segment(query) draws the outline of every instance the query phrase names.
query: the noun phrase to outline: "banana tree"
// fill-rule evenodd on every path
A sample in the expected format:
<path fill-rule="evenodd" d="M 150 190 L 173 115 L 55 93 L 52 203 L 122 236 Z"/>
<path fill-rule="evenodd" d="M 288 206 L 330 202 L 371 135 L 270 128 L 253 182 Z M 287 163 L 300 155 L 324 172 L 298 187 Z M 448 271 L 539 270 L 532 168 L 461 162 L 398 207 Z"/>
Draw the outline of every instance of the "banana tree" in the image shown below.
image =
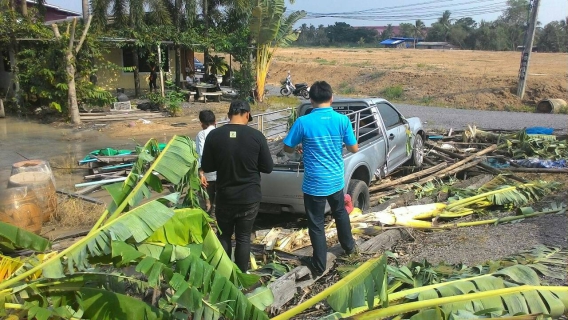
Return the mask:
<path fill-rule="evenodd" d="M 226 254 L 210 226 L 208 215 L 194 205 L 195 194 L 200 188 L 196 173 L 196 156 L 194 142 L 187 137 L 175 136 L 161 152 L 156 141 L 152 140 L 138 150 L 139 156 L 130 175 L 124 183 L 108 188 L 113 200 L 89 234 L 62 251 L 50 253 L 40 259 L 33 257 L 10 273 L 0 285 L 0 313 L 32 318 L 47 319 L 54 317 L 69 318 L 114 319 L 177 319 L 190 317 L 194 319 L 267 319 L 263 309 L 273 301 L 270 289 L 259 287 L 248 297 L 240 291 L 258 282 L 259 277 L 241 272 Z M 163 192 L 162 179 L 172 183 L 176 192 L 154 200 L 149 201 L 150 191 Z M 127 274 L 124 268 L 131 270 Z"/>
<path fill-rule="evenodd" d="M 541 198 L 552 190 L 558 187 L 557 183 L 550 183 L 538 181 L 524 184 L 517 184 L 510 181 L 500 175 L 477 190 L 473 191 L 463 190 L 456 192 L 457 196 L 448 203 L 436 203 L 390 209 L 351 217 L 351 222 L 378 222 L 389 225 L 395 225 L 427 229 L 438 229 L 487 224 L 499 222 L 508 222 L 534 216 L 550 213 L 561 213 L 565 211 L 564 205 L 558 205 L 553 209 L 540 212 L 526 212 L 518 216 L 456 224 L 452 223 L 444 224 L 440 221 L 468 216 L 492 206 L 513 207 L 522 207 Z"/>
<path fill-rule="evenodd" d="M 352 319 L 440 319 L 506 318 L 511 320 L 515 316 L 525 315 L 518 319 L 536 319 L 538 315 L 555 319 L 568 312 L 568 287 L 543 286 L 540 282 L 540 275 L 553 275 L 566 267 L 566 251 L 556 248 L 539 247 L 527 252 L 522 253 L 503 261 L 491 262 L 486 265 L 469 268 L 461 266 L 457 268 L 441 282 L 436 283 L 416 281 L 414 274 L 406 267 L 383 266 L 380 272 L 374 274 L 374 282 L 387 282 L 380 291 L 376 291 L 373 300 L 365 301 L 358 290 L 357 282 L 363 271 L 369 268 L 370 263 L 378 263 L 372 259 L 349 273 L 341 280 L 343 293 L 341 303 L 328 298 L 328 304 L 337 312 L 322 318 L 326 320 L 347 318 Z M 308 301 L 287 311 L 284 315 L 293 315 L 325 297 L 337 297 L 340 293 L 339 287 L 332 286 Z M 448 270 L 447 265 L 439 269 Z M 283 315 L 279 315 L 276 319 L 280 319 Z"/>
<path fill-rule="evenodd" d="M 252 17 L 250 24 L 251 37 L 256 48 L 255 66 L 256 76 L 256 101 L 263 101 L 267 74 L 269 69 L 270 63 L 275 52 L 280 47 L 284 47 L 297 40 L 299 35 L 293 28 L 295 23 L 306 16 L 306 12 L 302 11 L 296 11 L 287 16 L 285 14 L 285 4 L 284 0 L 258 0 L 252 10 Z"/>

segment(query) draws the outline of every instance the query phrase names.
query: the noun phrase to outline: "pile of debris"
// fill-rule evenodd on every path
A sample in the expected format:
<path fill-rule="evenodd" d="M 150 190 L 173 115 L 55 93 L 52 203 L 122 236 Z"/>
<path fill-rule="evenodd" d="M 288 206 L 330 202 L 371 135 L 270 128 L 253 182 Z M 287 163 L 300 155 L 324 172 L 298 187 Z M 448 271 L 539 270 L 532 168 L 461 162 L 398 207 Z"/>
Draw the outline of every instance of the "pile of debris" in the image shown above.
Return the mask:
<path fill-rule="evenodd" d="M 372 212 L 362 212 L 356 209 L 350 215 L 353 231 L 362 253 L 371 254 L 390 249 L 399 241 L 409 236 L 400 228 L 408 228 L 424 230 L 441 230 L 462 227 L 513 222 L 548 214 L 562 214 L 566 212 L 565 203 L 549 202 L 545 208 L 535 209 L 529 206 L 560 187 L 557 182 L 527 181 L 525 173 L 568 173 L 565 163 L 568 156 L 566 137 L 556 136 L 549 132 L 543 132 L 543 128 L 522 130 L 518 132 L 479 130 L 474 126 L 462 131 L 452 131 L 439 135 L 430 135 L 424 153 L 424 166 L 420 168 L 404 167 L 387 179 L 379 180 L 370 186 Z M 307 229 L 275 228 L 256 231 L 255 244 L 270 252 L 277 252 L 280 258 L 311 255 L 311 245 Z M 301 292 L 316 280 L 303 278 L 310 272 L 306 267 L 299 266 L 274 281 L 270 286 L 274 293 L 275 302 L 272 306 L 274 313 L 293 299 L 296 292 Z M 337 255 L 343 252 L 337 244 L 337 233 L 333 221 L 326 225 L 326 237 L 331 248 L 328 259 L 332 263 Z M 414 198 L 430 198 L 421 205 L 407 206 L 407 201 L 396 201 L 399 196 L 411 194 Z"/>

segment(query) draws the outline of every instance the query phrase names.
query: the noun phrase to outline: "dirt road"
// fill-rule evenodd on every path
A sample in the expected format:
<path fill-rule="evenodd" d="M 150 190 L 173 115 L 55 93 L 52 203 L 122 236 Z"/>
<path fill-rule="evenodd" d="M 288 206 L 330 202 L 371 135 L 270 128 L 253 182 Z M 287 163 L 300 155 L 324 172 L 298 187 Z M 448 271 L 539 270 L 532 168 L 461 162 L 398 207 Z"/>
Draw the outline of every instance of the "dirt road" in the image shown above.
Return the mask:
<path fill-rule="evenodd" d="M 278 50 L 271 65 L 268 83 L 278 85 L 286 76 L 287 70 L 291 71 L 294 82 L 312 82 L 316 80 L 328 80 L 338 94 L 380 96 L 385 89 L 396 87 L 402 89 L 397 99 L 409 103 L 483 110 L 514 110 L 527 109 L 526 105 L 532 106 L 541 99 L 550 98 L 560 98 L 568 101 L 568 53 L 534 53 L 531 58 L 526 96 L 523 102 L 516 97 L 517 80 L 520 61 L 520 52 L 502 52 L 451 50 L 380 49 L 364 48 L 283 48 Z"/>

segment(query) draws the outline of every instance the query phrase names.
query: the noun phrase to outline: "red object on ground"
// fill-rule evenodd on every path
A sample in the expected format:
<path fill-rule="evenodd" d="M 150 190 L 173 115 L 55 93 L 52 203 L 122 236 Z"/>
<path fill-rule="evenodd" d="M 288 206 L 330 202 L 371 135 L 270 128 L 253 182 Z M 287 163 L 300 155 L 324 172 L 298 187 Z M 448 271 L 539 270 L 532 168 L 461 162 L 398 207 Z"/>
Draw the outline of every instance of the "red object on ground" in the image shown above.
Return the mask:
<path fill-rule="evenodd" d="M 353 211 L 354 207 L 351 197 L 349 194 L 345 194 L 344 199 L 345 208 L 349 215 L 352 211 Z"/>

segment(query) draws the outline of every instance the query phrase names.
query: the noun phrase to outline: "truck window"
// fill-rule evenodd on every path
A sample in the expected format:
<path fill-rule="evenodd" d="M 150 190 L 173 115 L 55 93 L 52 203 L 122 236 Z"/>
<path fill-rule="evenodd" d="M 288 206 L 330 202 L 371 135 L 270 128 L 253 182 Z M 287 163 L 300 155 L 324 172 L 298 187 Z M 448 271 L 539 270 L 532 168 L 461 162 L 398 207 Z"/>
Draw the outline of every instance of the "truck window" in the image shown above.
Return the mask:
<path fill-rule="evenodd" d="M 378 105 L 378 109 L 386 128 L 390 128 L 403 124 L 402 118 L 401 117 L 399 113 L 391 106 L 385 103 L 379 103 Z"/>

